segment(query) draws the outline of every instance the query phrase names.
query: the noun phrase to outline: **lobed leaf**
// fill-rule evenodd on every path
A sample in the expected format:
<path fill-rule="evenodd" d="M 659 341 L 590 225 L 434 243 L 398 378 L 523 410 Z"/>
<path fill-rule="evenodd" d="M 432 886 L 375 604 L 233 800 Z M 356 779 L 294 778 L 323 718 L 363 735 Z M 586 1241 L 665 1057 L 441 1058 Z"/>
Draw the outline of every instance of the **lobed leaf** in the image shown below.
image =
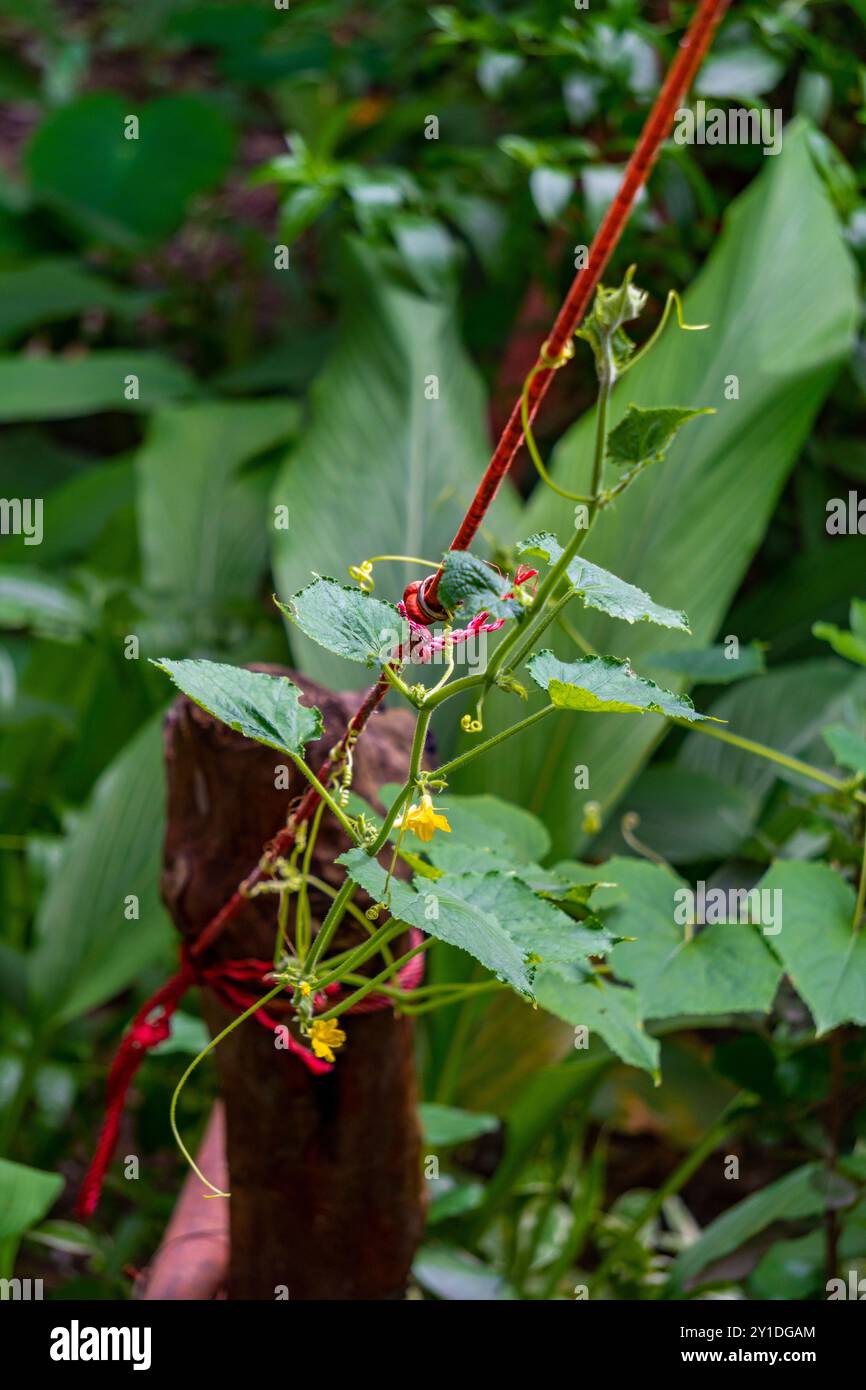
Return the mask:
<path fill-rule="evenodd" d="M 628 622 L 648 621 L 664 627 L 690 631 L 685 614 L 657 604 L 643 591 L 577 555 L 567 567 L 567 575 L 576 593 L 586 606 Z M 563 548 L 551 533 L 543 532 L 530 537 L 518 545 L 518 553 L 542 559 L 553 565 L 563 553 Z"/>
<path fill-rule="evenodd" d="M 286 605 L 277 600 L 277 607 L 310 638 L 326 649 L 349 660 L 362 662 L 369 666 L 384 664 L 393 654 L 398 645 L 408 638 L 408 628 L 394 605 L 373 597 L 354 587 L 341 585 L 337 580 L 317 576 L 312 583 L 298 593 Z"/>
<path fill-rule="evenodd" d="M 301 691 L 285 676 L 250 671 L 243 668 L 200 660 L 174 661 L 164 658 L 152 663 L 168 674 L 181 691 L 208 712 L 247 738 L 293 755 L 300 755 L 306 743 L 322 737 L 322 717 L 318 708 L 301 705 Z"/>

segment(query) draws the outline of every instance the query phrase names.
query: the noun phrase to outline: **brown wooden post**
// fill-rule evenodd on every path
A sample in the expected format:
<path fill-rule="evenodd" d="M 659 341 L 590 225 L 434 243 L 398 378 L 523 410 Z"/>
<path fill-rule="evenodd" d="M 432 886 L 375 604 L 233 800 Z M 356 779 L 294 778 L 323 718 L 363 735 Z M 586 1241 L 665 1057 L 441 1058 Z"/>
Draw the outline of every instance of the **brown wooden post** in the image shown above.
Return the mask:
<path fill-rule="evenodd" d="M 275 1045 L 274 1035 L 250 1018 L 215 1050 L 225 1110 L 230 1189 L 231 1250 L 228 1295 L 235 1299 L 377 1299 L 401 1297 L 424 1222 L 412 1023 L 387 1011 L 342 1019 L 348 1038 L 330 1075 L 314 1077 L 300 1060 Z M 288 762 L 278 752 L 242 738 L 183 697 L 178 699 L 167 715 L 165 737 L 168 780 L 168 817 L 162 886 L 164 899 L 180 933 L 193 940 L 257 861 L 263 847 L 284 822 L 288 804 L 306 786 L 292 764 L 288 791 L 277 787 L 276 768 Z M 405 778 L 413 723 L 408 711 L 378 713 L 355 751 L 354 789 L 376 805 L 376 787 Z M 209 960 L 272 955 L 276 898 L 269 894 L 251 900 L 214 945 Z M 324 715 L 325 737 L 307 752 L 315 767 L 339 737 L 358 697 L 334 693 L 281 668 L 262 668 L 287 674 L 301 687 L 305 703 L 318 705 Z M 315 853 L 315 874 L 337 885 L 343 872 L 333 861 L 348 845 L 332 816 L 325 815 Z M 212 1034 L 224 1027 L 233 1015 L 205 988 L 201 1006 Z M 315 921 L 320 921 L 329 900 L 322 894 L 310 896 Z M 343 928 L 339 945 L 352 943 L 354 928 Z"/>

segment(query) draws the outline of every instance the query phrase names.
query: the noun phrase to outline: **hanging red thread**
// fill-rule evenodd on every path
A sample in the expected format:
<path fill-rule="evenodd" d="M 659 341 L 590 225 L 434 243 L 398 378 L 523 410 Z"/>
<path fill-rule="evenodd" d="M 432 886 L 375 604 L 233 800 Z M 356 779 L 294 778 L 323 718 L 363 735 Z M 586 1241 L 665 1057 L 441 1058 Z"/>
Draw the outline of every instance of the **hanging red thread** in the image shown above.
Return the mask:
<path fill-rule="evenodd" d="M 197 964 L 190 950 L 182 948 L 180 970 L 141 1006 L 119 1045 L 108 1074 L 104 1120 L 94 1154 L 80 1188 L 75 1207 L 76 1218 L 83 1221 L 94 1215 L 117 1141 L 120 1123 L 129 1087 L 148 1052 L 170 1036 L 172 1018 L 184 994 L 195 984 L 208 987 L 227 1007 L 243 1014 L 255 1001 L 256 995 L 242 985 L 260 984 L 273 969 L 272 962 L 250 958 L 223 961 L 204 968 Z M 332 1064 L 318 1058 L 286 1029 L 287 1052 L 297 1056 L 314 1076 L 331 1072 Z M 410 991 L 420 986 L 424 971 L 423 955 L 409 959 L 396 976 L 400 988 Z M 346 1012 L 350 1014 L 367 1014 L 391 1008 L 394 1002 L 384 994 L 371 992 Z M 333 1005 L 343 992 L 339 983 L 327 987 L 316 999 L 318 1009 Z M 274 1032 L 284 1024 L 262 1007 L 253 1016 L 259 1024 Z M 409 934 L 413 948 L 421 943 L 424 934 L 413 928 Z"/>

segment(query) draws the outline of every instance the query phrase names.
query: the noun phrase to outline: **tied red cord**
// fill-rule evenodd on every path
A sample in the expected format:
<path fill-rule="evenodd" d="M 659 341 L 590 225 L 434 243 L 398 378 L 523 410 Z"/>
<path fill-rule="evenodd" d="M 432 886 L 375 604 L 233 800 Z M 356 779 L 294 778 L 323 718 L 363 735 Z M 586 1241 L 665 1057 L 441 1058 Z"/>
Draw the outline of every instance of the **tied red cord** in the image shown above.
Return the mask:
<path fill-rule="evenodd" d="M 115 1147 L 128 1090 L 147 1053 L 170 1036 L 172 1018 L 184 994 L 195 984 L 209 987 L 222 1003 L 241 1014 L 256 1001 L 248 986 L 259 982 L 274 969 L 272 963 L 253 958 L 229 960 L 202 967 L 195 960 L 192 951 L 184 947 L 181 953 L 181 969 L 140 1007 L 117 1049 L 107 1079 L 105 1116 L 94 1154 L 78 1194 L 75 1209 L 76 1218 L 83 1221 L 94 1215 Z M 287 1050 L 299 1058 L 314 1076 L 330 1072 L 333 1065 L 319 1058 L 286 1030 Z M 396 979 L 403 990 L 415 990 L 423 979 L 424 963 L 420 954 L 407 962 Z M 346 1012 L 350 1014 L 369 1014 L 393 1007 L 388 995 L 371 992 Z M 339 984 L 332 984 L 315 997 L 316 1008 L 332 1005 L 343 990 Z M 263 1007 L 253 1015 L 257 1022 L 274 1033 L 283 1024 Z M 410 935 L 413 948 L 423 940 L 422 932 L 412 928 Z"/>

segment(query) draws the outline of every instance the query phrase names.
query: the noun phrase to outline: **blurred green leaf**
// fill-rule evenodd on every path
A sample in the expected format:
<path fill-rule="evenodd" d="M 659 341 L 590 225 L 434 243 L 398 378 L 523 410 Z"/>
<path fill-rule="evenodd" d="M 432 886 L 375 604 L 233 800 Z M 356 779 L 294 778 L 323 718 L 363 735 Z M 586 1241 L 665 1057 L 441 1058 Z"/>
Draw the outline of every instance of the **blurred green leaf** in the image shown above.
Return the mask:
<path fill-rule="evenodd" d="M 428 1102 L 418 1106 L 424 1141 L 435 1148 L 444 1148 L 466 1143 L 498 1129 L 500 1121 L 493 1115 L 468 1111 L 451 1106 Z"/>
<path fill-rule="evenodd" d="M 405 636 L 407 628 L 395 607 L 360 590 L 317 575 L 313 582 L 296 594 L 286 603 L 278 602 L 279 609 L 312 640 L 325 649 L 349 660 L 363 663 L 368 666 L 381 665 L 392 655 Z"/>
<path fill-rule="evenodd" d="M 294 593 L 325 561 L 338 574 L 374 554 L 407 554 L 435 560 L 450 542 L 487 460 L 488 444 L 480 380 L 461 346 L 451 303 L 426 300 L 404 288 L 388 260 L 353 241 L 345 277 L 345 307 L 338 343 L 312 391 L 312 423 L 290 454 L 276 482 L 272 501 L 289 507 L 290 530 L 274 533 L 274 565 L 280 593 Z M 306 673 L 336 687 L 358 683 L 336 657 L 327 655 L 292 632 L 295 659 Z M 390 564 L 376 571 L 376 592 L 391 601 L 399 598 L 412 571 Z M 515 518 L 514 497 L 503 488 L 491 524 L 501 530 L 505 516 Z"/>

